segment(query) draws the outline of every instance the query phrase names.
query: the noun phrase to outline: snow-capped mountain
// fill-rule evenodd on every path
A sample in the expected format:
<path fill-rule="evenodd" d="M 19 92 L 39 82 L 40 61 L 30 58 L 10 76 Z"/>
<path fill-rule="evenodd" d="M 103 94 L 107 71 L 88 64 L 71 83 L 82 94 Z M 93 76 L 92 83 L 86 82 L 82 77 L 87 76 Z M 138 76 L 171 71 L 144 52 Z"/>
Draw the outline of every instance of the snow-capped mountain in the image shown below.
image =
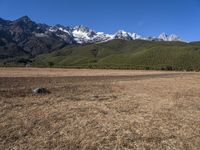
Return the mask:
<path fill-rule="evenodd" d="M 173 34 L 169 35 L 168 35 L 165 33 L 160 34 L 158 37 L 143 37 L 137 34 L 138 33 L 133 33 L 127 32 L 123 30 L 120 30 L 113 34 L 107 34 L 103 32 L 96 32 L 96 31 L 82 25 L 77 26 L 73 27 L 66 27 L 59 25 L 55 25 L 57 26 L 50 27 L 49 31 L 52 32 L 56 33 L 56 35 L 62 38 L 66 41 L 65 39 L 69 39 L 69 37 L 70 35 L 72 40 L 79 44 L 92 43 L 94 43 L 103 42 L 115 39 L 132 40 L 138 40 L 136 39 L 155 41 L 183 41 L 177 36 Z"/>
<path fill-rule="evenodd" d="M 91 30 L 88 28 L 82 25 L 78 26 L 74 26 L 76 27 L 72 28 L 72 33 L 76 42 L 81 44 L 84 43 L 88 43 L 92 40 L 96 33 L 95 31 Z"/>
<path fill-rule="evenodd" d="M 60 25 L 56 25 L 49 28 L 49 31 L 55 33 L 58 37 L 63 38 L 64 41 L 66 36 L 68 40 L 69 35 L 76 43 L 81 44 L 90 43 L 94 43 L 106 41 L 110 39 L 111 37 L 111 36 L 102 32 L 97 32 L 82 25 L 77 26 L 73 27 L 65 27 Z"/>
<path fill-rule="evenodd" d="M 182 41 L 178 36 L 173 34 L 169 35 L 165 34 L 167 33 L 163 33 L 159 35 L 158 39 L 165 41 Z"/>
<path fill-rule="evenodd" d="M 120 30 L 114 34 L 113 39 L 119 39 L 128 40 L 132 40 L 141 39 L 141 36 L 136 33 L 133 33 L 127 32 L 123 30 Z"/>
<path fill-rule="evenodd" d="M 102 32 L 97 32 L 93 30 L 89 29 L 89 28 L 82 25 L 78 26 L 76 26 L 72 28 L 72 33 L 76 42 L 80 44 L 87 43 L 95 43 L 105 41 L 109 39 L 109 35 L 105 34 Z"/>
<path fill-rule="evenodd" d="M 169 35 L 163 33 L 157 37 L 142 37 L 136 33 L 132 33 L 124 31 L 125 30 L 120 30 L 113 34 L 107 34 L 103 32 L 98 32 L 82 25 L 72 27 L 60 25 L 58 24 L 54 26 L 50 26 L 46 24 L 37 23 L 33 21 L 27 16 L 22 17 L 12 21 L 0 18 L 0 53 L 1 51 L 0 57 L 4 58 L 12 58 L 15 56 L 29 55 L 30 57 L 34 57 L 38 55 L 51 52 L 62 48 L 68 45 L 83 44 L 96 43 L 100 43 L 115 39 L 132 40 L 137 40 L 137 39 L 153 41 L 183 41 L 179 37 L 173 34 Z"/>
<path fill-rule="evenodd" d="M 132 33 L 131 36 L 133 40 L 140 39 L 141 39 L 143 38 L 139 35 L 135 33 Z"/>
<path fill-rule="evenodd" d="M 133 40 L 133 38 L 132 38 L 130 33 L 126 32 L 123 30 L 119 30 L 116 34 L 115 32 L 113 39 L 120 39 L 129 40 Z"/>
<path fill-rule="evenodd" d="M 142 37 L 136 33 L 132 33 L 124 31 L 125 30 L 120 30 L 113 34 L 107 34 L 103 32 L 98 32 L 82 25 L 72 27 L 68 26 L 59 25 L 51 26 L 44 24 L 33 22 L 28 16 L 24 16 L 20 18 L 13 21 L 5 20 L 0 18 L 0 40 L 6 41 L 9 46 L 9 43 L 13 43 L 24 51 L 29 53 L 33 56 L 46 52 L 50 52 L 63 47 L 67 45 L 80 44 L 95 43 L 99 43 L 104 42 L 115 39 L 132 40 L 138 40 L 136 39 L 155 41 L 183 41 L 179 37 L 173 34 L 169 35 L 163 33 L 157 37 Z"/>

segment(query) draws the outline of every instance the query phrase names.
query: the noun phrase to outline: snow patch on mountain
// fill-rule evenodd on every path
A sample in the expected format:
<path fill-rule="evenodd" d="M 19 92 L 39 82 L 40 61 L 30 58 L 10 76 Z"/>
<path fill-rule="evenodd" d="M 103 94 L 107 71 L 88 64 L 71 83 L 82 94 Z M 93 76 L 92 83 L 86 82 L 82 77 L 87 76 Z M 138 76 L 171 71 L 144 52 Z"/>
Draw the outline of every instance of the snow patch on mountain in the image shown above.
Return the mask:
<path fill-rule="evenodd" d="M 165 33 L 160 34 L 158 37 L 143 37 L 136 33 L 132 33 L 124 31 L 125 30 L 120 30 L 113 34 L 107 34 L 103 32 L 96 32 L 96 31 L 82 25 L 71 27 L 65 27 L 61 25 L 57 25 L 49 28 L 49 32 L 53 32 L 57 34 L 56 35 L 64 40 L 69 38 L 69 36 L 77 43 L 79 44 L 92 43 L 104 42 L 115 39 L 132 40 L 137 40 L 137 39 L 153 41 L 182 41 L 179 37 L 173 34 L 169 35 Z"/>

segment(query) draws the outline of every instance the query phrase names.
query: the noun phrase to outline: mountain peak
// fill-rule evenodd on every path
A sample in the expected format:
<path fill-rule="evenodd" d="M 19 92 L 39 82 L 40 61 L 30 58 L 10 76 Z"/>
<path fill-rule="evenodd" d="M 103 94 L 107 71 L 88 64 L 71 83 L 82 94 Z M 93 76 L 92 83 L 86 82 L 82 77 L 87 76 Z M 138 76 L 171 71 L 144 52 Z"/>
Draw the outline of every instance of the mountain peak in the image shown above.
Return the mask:
<path fill-rule="evenodd" d="M 132 40 L 131 34 L 123 30 L 121 30 L 117 31 L 114 35 L 114 38 L 117 39 L 131 40 Z"/>
<path fill-rule="evenodd" d="M 4 19 L 0 17 L 0 23 L 6 22 L 6 20 L 4 20 Z"/>
<path fill-rule="evenodd" d="M 127 34 L 127 32 L 123 30 L 119 30 L 115 33 L 126 34 Z"/>
<path fill-rule="evenodd" d="M 170 37 L 165 33 L 161 33 L 158 38 L 165 41 L 168 41 L 168 37 Z"/>
<path fill-rule="evenodd" d="M 182 41 L 177 35 L 173 34 L 169 35 L 165 33 L 161 33 L 158 38 L 159 39 L 165 41 Z"/>
<path fill-rule="evenodd" d="M 91 30 L 89 28 L 83 25 L 79 25 L 77 26 L 76 26 L 72 29 L 79 31 L 85 32 L 89 32 Z"/>
<path fill-rule="evenodd" d="M 169 37 L 170 41 L 181 41 L 181 39 L 176 35 L 175 34 L 171 34 Z"/>
<path fill-rule="evenodd" d="M 141 36 L 136 33 L 133 33 L 127 32 L 123 30 L 121 30 L 117 31 L 114 35 L 114 38 L 118 39 L 131 40 L 141 39 Z"/>
<path fill-rule="evenodd" d="M 4 19 L 0 17 L 0 20 L 3 21 L 4 21 Z"/>
<path fill-rule="evenodd" d="M 18 19 L 16 20 L 26 22 L 28 22 L 32 20 L 27 16 L 23 16 Z"/>

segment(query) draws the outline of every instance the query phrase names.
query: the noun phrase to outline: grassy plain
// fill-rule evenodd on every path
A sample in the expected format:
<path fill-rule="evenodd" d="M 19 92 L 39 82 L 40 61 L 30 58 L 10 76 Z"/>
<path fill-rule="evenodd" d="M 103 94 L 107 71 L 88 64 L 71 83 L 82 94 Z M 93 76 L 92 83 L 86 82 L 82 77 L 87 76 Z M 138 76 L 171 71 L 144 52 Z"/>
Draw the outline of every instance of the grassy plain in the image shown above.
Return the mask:
<path fill-rule="evenodd" d="M 101 149 L 105 150 L 116 149 L 160 149 L 164 150 L 171 149 L 194 149 L 198 150 L 200 147 L 200 73 L 192 72 L 173 72 L 151 71 L 115 70 L 64 69 L 26 68 L 0 68 L 0 149 L 63 149 L 74 150 L 78 149 L 91 150 Z M 48 89 L 52 93 L 41 95 L 33 95 L 32 90 L 37 87 L 43 87 Z"/>

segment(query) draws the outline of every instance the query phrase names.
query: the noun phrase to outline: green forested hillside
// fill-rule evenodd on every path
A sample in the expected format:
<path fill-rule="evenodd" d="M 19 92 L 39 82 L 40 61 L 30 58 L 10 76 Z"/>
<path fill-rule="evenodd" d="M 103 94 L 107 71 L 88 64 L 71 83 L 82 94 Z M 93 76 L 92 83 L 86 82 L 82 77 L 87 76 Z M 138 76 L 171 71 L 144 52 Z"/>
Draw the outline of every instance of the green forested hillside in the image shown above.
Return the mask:
<path fill-rule="evenodd" d="M 147 69 L 170 70 L 186 70 L 190 71 L 194 70 L 199 71 L 200 69 L 200 43 L 196 42 L 194 43 L 172 42 L 145 41 L 141 40 L 130 41 L 118 40 L 114 40 L 104 43 L 94 44 L 81 46 L 67 47 L 49 54 L 41 55 L 37 57 L 34 61 L 33 66 L 42 67 L 67 67 L 90 68 L 108 68 L 131 69 Z"/>

